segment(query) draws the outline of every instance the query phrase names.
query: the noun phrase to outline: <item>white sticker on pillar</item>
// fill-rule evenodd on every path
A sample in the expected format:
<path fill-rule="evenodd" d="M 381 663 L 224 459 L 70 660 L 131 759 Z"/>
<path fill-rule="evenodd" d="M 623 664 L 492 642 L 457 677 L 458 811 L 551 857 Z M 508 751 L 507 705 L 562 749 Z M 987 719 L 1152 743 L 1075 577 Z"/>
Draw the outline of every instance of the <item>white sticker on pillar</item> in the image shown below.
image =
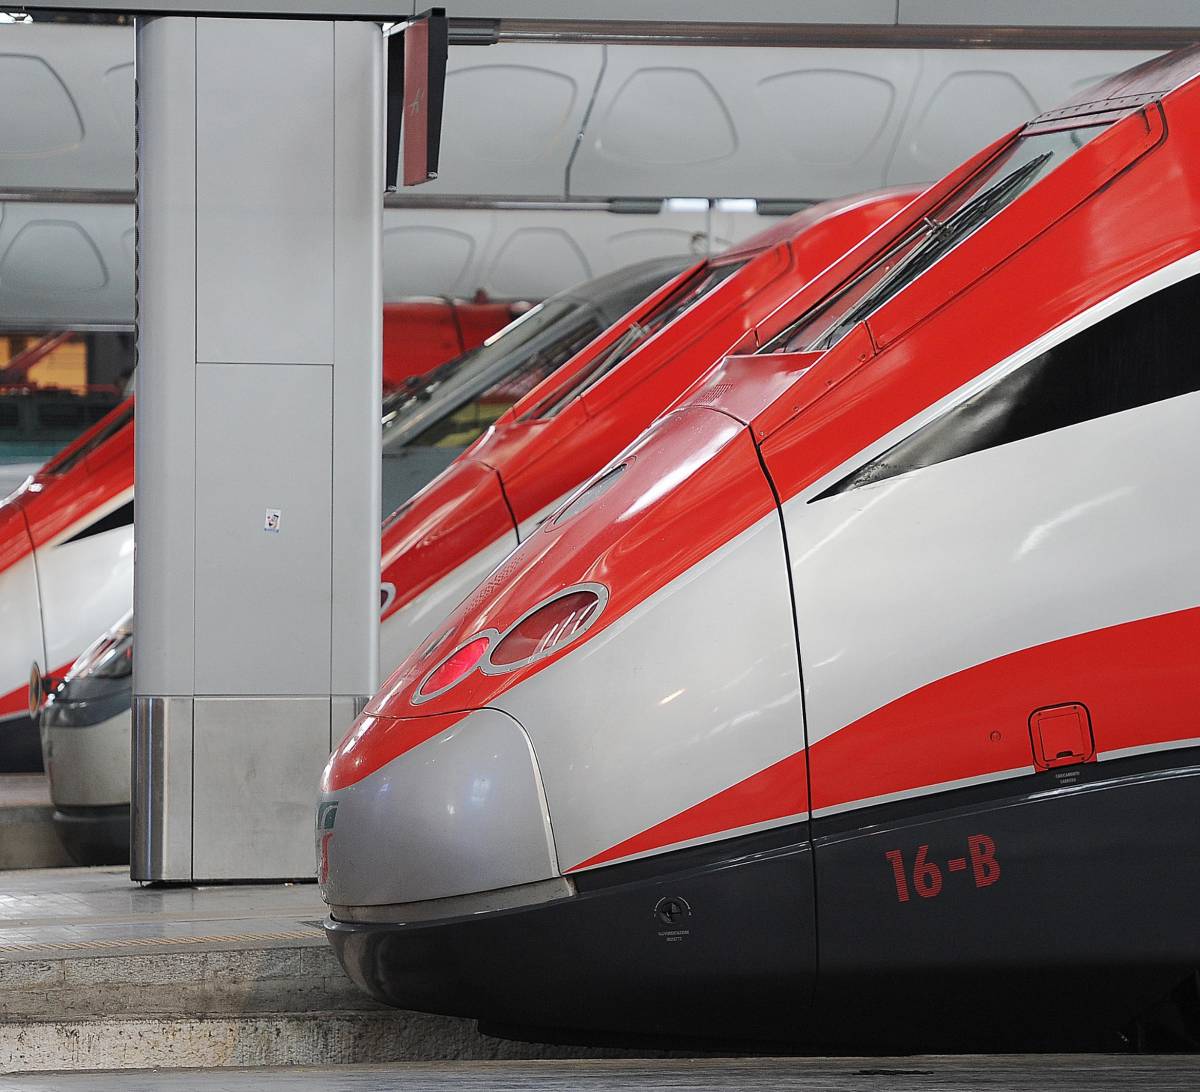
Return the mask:
<path fill-rule="evenodd" d="M 264 527 L 265 532 L 277 533 L 280 531 L 281 515 L 281 510 L 277 509 L 269 508 L 265 510 Z"/>

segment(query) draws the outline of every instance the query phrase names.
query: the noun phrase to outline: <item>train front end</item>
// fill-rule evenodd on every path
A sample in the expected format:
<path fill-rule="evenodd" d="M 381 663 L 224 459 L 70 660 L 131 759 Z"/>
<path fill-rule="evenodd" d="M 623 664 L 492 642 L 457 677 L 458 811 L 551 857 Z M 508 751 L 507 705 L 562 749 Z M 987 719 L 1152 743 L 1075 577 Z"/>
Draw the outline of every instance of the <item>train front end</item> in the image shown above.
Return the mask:
<path fill-rule="evenodd" d="M 353 979 L 393 1005 L 530 1027 L 789 1038 L 811 987 L 814 957 L 812 893 L 797 660 L 779 512 L 745 424 L 712 407 L 694 403 L 670 414 L 541 526 L 399 669 L 338 748 L 325 772 L 317 825 L 319 881 L 331 911 L 327 932 Z"/>

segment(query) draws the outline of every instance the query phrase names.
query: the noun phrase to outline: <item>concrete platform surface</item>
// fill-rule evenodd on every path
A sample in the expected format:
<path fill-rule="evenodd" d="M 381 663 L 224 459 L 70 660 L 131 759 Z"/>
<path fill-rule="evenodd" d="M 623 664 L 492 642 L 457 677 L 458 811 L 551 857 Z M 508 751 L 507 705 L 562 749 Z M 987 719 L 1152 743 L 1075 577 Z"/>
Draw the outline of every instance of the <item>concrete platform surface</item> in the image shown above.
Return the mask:
<path fill-rule="evenodd" d="M 39 773 L 25 774 L 0 774 L 0 870 L 54 868 L 72 863 L 54 828 L 52 821 L 53 810 L 46 775 Z"/>
<path fill-rule="evenodd" d="M 1200 1084 L 1200 1059 L 1178 1056 L 1009 1056 L 919 1057 L 896 1058 L 679 1059 L 424 1063 L 318 1068 L 53 1074 L 0 1078 L 0 1092 L 157 1092 L 160 1088 L 188 1092 L 309 1092 L 518 1092 L 523 1089 L 538 1092 L 655 1092 L 730 1089 L 784 1092 L 1041 1092 L 1052 1087 L 1058 1092 L 1113 1092 L 1142 1089 L 1164 1092 L 1193 1092 Z"/>
<path fill-rule="evenodd" d="M 179 951 L 194 947 L 216 950 L 253 946 L 325 945 L 319 924 L 326 911 L 314 884 L 242 885 L 215 885 L 195 887 L 145 887 L 131 882 L 124 867 L 0 872 L 0 962 L 29 959 L 33 954 L 74 954 L 91 956 Z"/>
<path fill-rule="evenodd" d="M 473 1022 L 381 1007 L 350 982 L 325 941 L 321 927 L 324 910 L 315 885 L 214 885 L 191 888 L 144 888 L 131 882 L 121 867 L 0 873 L 0 1073 L 229 1067 L 542 1058 L 597 1056 L 597 1051 L 506 1042 L 481 1035 Z"/>

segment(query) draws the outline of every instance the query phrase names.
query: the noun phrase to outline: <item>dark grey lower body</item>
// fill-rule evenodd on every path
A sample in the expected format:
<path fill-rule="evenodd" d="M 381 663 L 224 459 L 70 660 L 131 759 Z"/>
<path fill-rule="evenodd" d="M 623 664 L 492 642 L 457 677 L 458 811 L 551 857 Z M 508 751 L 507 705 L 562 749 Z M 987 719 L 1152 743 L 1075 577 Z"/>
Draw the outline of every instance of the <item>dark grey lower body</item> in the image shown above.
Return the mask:
<path fill-rule="evenodd" d="M 506 1035 L 582 1040 L 758 1042 L 837 1050 L 1044 1049 L 1127 1045 L 1134 1022 L 1200 969 L 1200 768 L 1197 753 L 1183 751 L 1086 766 L 891 804 L 579 874 L 577 895 L 536 906 L 409 926 L 326 922 L 327 934 L 352 978 L 379 999 L 400 1007 L 472 1017 Z M 900 852 L 903 891 L 888 854 Z"/>

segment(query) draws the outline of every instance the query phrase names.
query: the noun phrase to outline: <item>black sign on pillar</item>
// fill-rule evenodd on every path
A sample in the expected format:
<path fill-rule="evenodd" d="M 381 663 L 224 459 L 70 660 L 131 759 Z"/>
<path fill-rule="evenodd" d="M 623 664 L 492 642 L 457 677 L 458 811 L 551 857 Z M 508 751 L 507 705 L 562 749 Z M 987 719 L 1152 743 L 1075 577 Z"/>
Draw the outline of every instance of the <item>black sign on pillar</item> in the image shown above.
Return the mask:
<path fill-rule="evenodd" d="M 448 50 L 448 22 L 444 8 L 433 8 L 408 22 L 404 29 L 391 34 L 388 41 L 386 186 L 388 192 L 396 190 L 401 180 L 406 187 L 416 185 L 437 178 Z"/>

